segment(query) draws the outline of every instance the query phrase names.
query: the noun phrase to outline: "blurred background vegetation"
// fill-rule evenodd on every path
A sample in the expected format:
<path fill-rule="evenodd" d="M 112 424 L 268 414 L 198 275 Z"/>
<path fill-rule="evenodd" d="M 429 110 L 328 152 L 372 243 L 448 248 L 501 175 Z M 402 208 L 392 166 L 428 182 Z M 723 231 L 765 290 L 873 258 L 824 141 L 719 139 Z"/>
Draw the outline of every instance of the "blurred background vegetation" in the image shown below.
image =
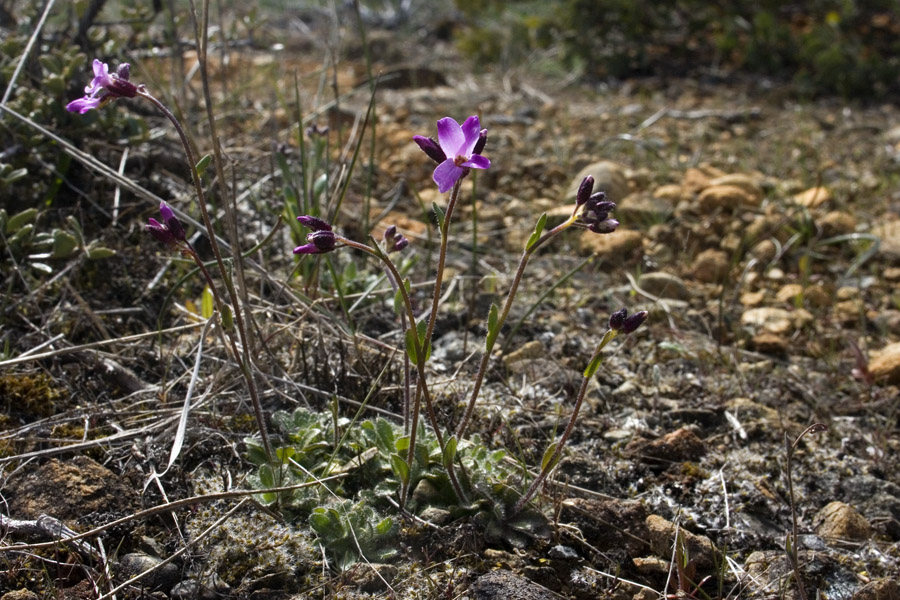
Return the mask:
<path fill-rule="evenodd" d="M 456 0 L 456 6 L 467 18 L 468 26 L 457 31 L 459 49 L 478 62 L 513 62 L 538 50 L 559 49 L 560 65 L 588 79 L 619 79 L 649 75 L 730 77 L 736 75 L 762 76 L 790 84 L 802 95 L 839 95 L 850 98 L 884 97 L 900 88 L 900 0 L 811 0 L 797 3 L 774 0 L 747 2 L 721 0 L 559 0 L 555 2 L 486 0 Z"/>

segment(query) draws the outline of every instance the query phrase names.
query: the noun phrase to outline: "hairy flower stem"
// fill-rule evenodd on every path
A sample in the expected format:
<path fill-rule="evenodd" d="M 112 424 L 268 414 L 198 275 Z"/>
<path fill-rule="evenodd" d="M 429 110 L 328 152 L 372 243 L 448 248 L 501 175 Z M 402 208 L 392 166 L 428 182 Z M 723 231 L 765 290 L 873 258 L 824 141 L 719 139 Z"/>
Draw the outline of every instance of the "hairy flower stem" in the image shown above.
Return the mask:
<path fill-rule="evenodd" d="M 550 239 L 574 224 L 577 220 L 574 214 L 568 220 L 542 235 L 530 248 L 526 248 L 521 258 L 505 303 L 497 323 L 496 332 L 499 332 L 508 316 L 514 301 L 526 267 L 532 255 L 538 249 Z M 455 432 L 457 439 L 463 439 L 470 421 L 490 360 L 493 348 L 499 335 L 492 335 L 488 334 L 485 348 L 473 386 L 472 393 L 462 418 Z"/>
<path fill-rule="evenodd" d="M 412 334 L 413 347 L 416 357 L 416 365 L 418 382 L 413 409 L 411 415 L 410 441 L 406 460 L 408 465 L 411 469 L 415 459 L 415 447 L 418 425 L 418 420 L 421 409 L 420 398 L 424 395 L 428 409 L 428 416 L 443 454 L 445 443 L 440 431 L 436 415 L 433 410 L 425 373 L 425 350 L 419 340 L 415 325 L 415 317 L 410 298 L 399 272 L 391 260 L 377 247 L 377 243 L 373 240 L 374 248 L 340 236 L 336 236 L 338 242 L 367 253 L 382 261 L 388 269 L 392 277 L 399 283 L 398 288 L 400 290 Z M 460 502 L 467 502 L 466 497 L 456 477 L 452 462 L 447 466 L 448 476 Z M 408 493 L 409 480 L 404 480 L 401 485 L 400 502 L 400 508 L 404 508 Z"/>
<path fill-rule="evenodd" d="M 181 141 L 191 173 L 195 193 L 200 211 L 221 277 L 224 282 L 233 307 L 233 311 L 244 352 L 242 357 L 237 350 L 237 344 L 233 337 L 233 333 L 226 328 L 226 332 L 231 340 L 236 361 L 240 365 L 242 374 L 247 384 L 263 447 L 269 461 L 274 461 L 274 455 L 269 438 L 262 407 L 252 370 L 248 340 L 237 294 L 228 272 L 225 266 L 208 211 L 194 155 L 184 129 L 173 113 L 161 102 L 144 90 L 139 90 L 138 95 L 146 99 L 159 109 L 173 125 Z M 223 304 L 217 293 L 213 291 L 220 317 Z M 210 285 L 211 290 L 215 290 L 215 285 Z M 198 264 L 202 265 L 202 261 L 196 260 Z"/>
<path fill-rule="evenodd" d="M 513 508 L 512 515 L 518 514 L 537 492 L 542 484 L 558 462 L 568 439 L 573 431 L 589 383 L 594 373 L 585 373 L 570 417 L 566 427 L 551 457 L 545 456 L 542 462 L 542 469 L 539 475 L 532 483 L 526 492 Z M 613 330 L 608 330 L 604 335 L 588 363 L 593 364 L 598 358 L 602 350 L 618 333 Z"/>
<path fill-rule="evenodd" d="M 404 431 L 408 436 L 410 424 L 410 410 L 411 406 L 410 377 L 411 370 L 410 361 L 408 353 L 404 352 L 404 382 L 403 421 Z M 395 295 L 404 283 L 396 280 L 388 268 L 387 276 Z M 405 332 L 408 328 L 408 320 L 405 312 L 400 314 L 401 325 Z"/>

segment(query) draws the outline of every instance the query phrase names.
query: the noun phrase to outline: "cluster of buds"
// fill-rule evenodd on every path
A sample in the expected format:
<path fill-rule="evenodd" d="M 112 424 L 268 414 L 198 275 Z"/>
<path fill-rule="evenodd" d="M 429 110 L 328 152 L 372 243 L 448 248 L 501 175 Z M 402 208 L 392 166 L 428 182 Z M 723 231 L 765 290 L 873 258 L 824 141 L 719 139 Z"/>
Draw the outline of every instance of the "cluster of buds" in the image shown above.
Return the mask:
<path fill-rule="evenodd" d="M 333 231 L 331 225 L 322 219 L 312 216 L 300 216 L 296 218 L 302 225 L 313 230 L 312 232 L 307 235 L 307 244 L 294 248 L 293 254 L 317 254 L 330 252 L 335 249 L 337 241 L 337 236 Z"/>
<path fill-rule="evenodd" d="M 162 223 L 153 218 L 150 218 L 145 228 L 155 239 L 169 247 L 175 247 L 187 242 L 184 228 L 170 207 L 165 202 L 161 202 L 159 209 L 162 220 Z"/>
<path fill-rule="evenodd" d="M 134 98 L 142 88 L 129 81 L 130 75 L 130 67 L 129 63 L 121 63 L 114 74 L 109 73 L 109 66 L 97 59 L 93 60 L 93 70 L 94 76 L 89 85 L 85 87 L 85 96 L 69 103 L 66 107 L 67 111 L 83 114 L 102 105 L 107 102 L 117 98 Z"/>
<path fill-rule="evenodd" d="M 385 250 L 389 253 L 401 251 L 409 245 L 409 241 L 406 237 L 399 233 L 396 225 L 390 225 L 385 230 L 383 237 Z"/>
<path fill-rule="evenodd" d="M 648 317 L 648 311 L 640 311 L 628 316 L 626 308 L 622 308 L 610 315 L 609 322 L 609 329 L 618 333 L 629 334 L 638 329 Z"/>
<path fill-rule="evenodd" d="M 582 181 L 576 195 L 576 209 L 583 206 L 579 220 L 580 225 L 595 233 L 604 234 L 611 233 L 620 225 L 617 220 L 609 217 L 609 213 L 615 210 L 617 204 L 606 199 L 606 194 L 602 191 L 593 194 L 594 178 L 588 174 Z"/>

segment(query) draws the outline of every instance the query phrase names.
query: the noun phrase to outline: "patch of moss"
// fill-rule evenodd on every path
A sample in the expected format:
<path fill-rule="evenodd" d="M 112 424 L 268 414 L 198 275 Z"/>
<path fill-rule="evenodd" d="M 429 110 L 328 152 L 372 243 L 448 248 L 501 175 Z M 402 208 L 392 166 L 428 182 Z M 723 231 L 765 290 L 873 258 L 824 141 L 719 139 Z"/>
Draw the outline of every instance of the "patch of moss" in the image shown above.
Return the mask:
<path fill-rule="evenodd" d="M 42 373 L 34 374 L 15 374 L 0 375 L 0 398 L 4 398 L 6 402 L 5 411 L 7 415 L 18 414 L 31 417 L 46 418 L 58 412 L 58 403 L 67 397 L 67 392 L 55 386 L 52 378 Z"/>

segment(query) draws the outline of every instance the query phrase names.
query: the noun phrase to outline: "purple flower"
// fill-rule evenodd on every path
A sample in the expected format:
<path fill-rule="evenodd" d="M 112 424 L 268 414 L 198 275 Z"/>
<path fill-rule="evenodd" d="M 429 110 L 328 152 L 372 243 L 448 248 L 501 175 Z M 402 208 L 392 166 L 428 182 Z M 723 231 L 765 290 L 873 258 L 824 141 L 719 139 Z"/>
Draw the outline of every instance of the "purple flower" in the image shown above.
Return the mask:
<path fill-rule="evenodd" d="M 184 229 L 172 210 L 165 202 L 161 202 L 160 207 L 160 211 L 163 222 L 161 223 L 153 218 L 148 219 L 148 224 L 144 227 L 152 236 L 160 242 L 168 246 L 173 247 L 186 240 Z"/>
<path fill-rule="evenodd" d="M 333 231 L 331 225 L 325 221 L 317 217 L 303 215 L 297 218 L 299 222 L 313 231 L 306 236 L 309 243 L 294 248 L 293 254 L 316 254 L 330 252 L 336 248 L 337 237 Z"/>
<path fill-rule="evenodd" d="M 115 74 L 110 74 L 108 65 L 95 58 L 93 64 L 93 70 L 94 76 L 89 85 L 85 87 L 85 96 L 71 102 L 66 106 L 66 110 L 83 114 L 102 105 L 106 102 L 116 98 L 134 98 L 137 94 L 140 88 L 129 81 L 130 67 L 128 63 L 124 63 L 119 66 Z"/>
<path fill-rule="evenodd" d="M 483 149 L 487 136 L 487 130 L 481 130 L 478 117 L 472 115 L 461 126 L 453 119 L 448 116 L 437 121 L 438 131 L 438 142 L 422 136 L 414 136 L 414 140 L 429 157 L 440 163 L 434 171 L 433 178 L 441 193 L 450 190 L 471 168 L 486 169 L 491 166 L 490 160 L 480 154 Z"/>

